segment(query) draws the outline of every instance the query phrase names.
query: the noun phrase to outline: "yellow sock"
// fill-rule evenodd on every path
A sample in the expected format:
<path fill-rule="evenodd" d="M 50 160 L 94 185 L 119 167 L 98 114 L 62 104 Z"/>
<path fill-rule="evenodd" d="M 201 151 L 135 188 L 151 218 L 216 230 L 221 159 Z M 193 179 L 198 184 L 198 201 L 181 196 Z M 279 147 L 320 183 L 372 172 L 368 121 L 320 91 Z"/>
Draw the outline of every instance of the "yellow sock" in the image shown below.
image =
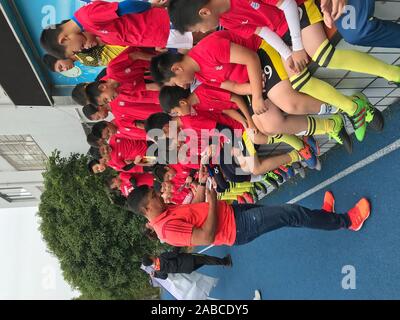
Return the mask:
<path fill-rule="evenodd" d="M 390 65 L 366 53 L 353 50 L 347 50 L 337 49 L 326 39 L 321 45 L 312 58 L 312 60 L 318 63 L 318 65 L 331 69 L 337 69 L 353 71 L 382 77 L 390 81 L 400 82 L 400 67 L 396 66 Z"/>
<path fill-rule="evenodd" d="M 298 75 L 292 76 L 290 79 L 292 86 L 295 90 L 308 95 L 325 102 L 335 106 L 339 109 L 345 112 L 351 116 L 355 113 L 357 109 L 357 105 L 350 98 L 346 96 L 341 93 L 328 83 L 311 76 L 310 72 L 306 68 L 303 72 Z"/>
<path fill-rule="evenodd" d="M 290 156 L 291 160 L 287 165 L 291 165 L 292 163 L 301 161 L 301 158 L 299 154 L 296 150 L 293 150 L 287 154 Z"/>
<path fill-rule="evenodd" d="M 308 127 L 307 131 L 305 135 L 310 135 L 308 136 L 315 135 L 321 135 L 326 134 L 333 131 L 335 125 L 334 121 L 328 118 L 321 118 L 313 116 L 307 116 L 308 123 Z"/>
<path fill-rule="evenodd" d="M 267 144 L 271 144 L 283 142 L 291 146 L 296 150 L 301 150 L 304 146 L 303 141 L 296 136 L 295 135 L 281 134 L 277 134 L 279 135 L 269 136 L 268 135 L 268 139 Z"/>
<path fill-rule="evenodd" d="M 246 192 L 250 192 L 252 188 L 250 187 L 243 187 L 239 188 L 235 187 L 237 188 L 233 188 L 229 190 L 229 194 L 240 195 L 241 195 Z"/>
<path fill-rule="evenodd" d="M 253 187 L 253 183 L 251 182 L 229 182 L 229 185 L 232 190 L 232 188 L 236 188 L 251 187 L 249 188 Z"/>
<path fill-rule="evenodd" d="M 234 201 L 237 200 L 237 195 L 229 194 L 223 194 L 218 197 L 220 201 L 221 200 L 230 200 Z"/>

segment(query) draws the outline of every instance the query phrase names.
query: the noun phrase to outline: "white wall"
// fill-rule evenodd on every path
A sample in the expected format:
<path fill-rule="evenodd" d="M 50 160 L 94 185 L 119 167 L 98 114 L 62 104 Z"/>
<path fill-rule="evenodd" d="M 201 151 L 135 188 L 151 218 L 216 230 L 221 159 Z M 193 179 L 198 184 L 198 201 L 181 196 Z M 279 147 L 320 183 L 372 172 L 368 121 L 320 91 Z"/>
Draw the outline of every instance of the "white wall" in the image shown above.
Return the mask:
<path fill-rule="evenodd" d="M 7 106 L 0 106 L 0 135 L 26 134 L 30 134 L 43 151 L 49 156 L 54 149 L 60 150 L 64 156 L 72 152 L 86 153 L 89 148 L 86 142 L 86 138 L 79 118 L 74 108 L 77 106 L 57 107 L 17 107 L 9 105 Z"/>

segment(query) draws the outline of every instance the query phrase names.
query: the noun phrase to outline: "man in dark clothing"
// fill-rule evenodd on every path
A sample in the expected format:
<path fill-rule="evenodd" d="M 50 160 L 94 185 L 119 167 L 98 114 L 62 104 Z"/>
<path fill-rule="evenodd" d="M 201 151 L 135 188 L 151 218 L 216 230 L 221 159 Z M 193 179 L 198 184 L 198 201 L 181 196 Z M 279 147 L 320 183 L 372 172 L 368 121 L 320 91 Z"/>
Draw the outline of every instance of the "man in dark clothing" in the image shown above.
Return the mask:
<path fill-rule="evenodd" d="M 181 253 L 179 248 L 175 248 L 173 251 L 161 253 L 158 257 L 148 255 L 144 256 L 142 262 L 144 266 L 153 266 L 155 271 L 153 275 L 154 277 L 162 279 L 167 279 L 169 273 L 187 273 L 189 274 L 205 265 L 219 265 L 231 267 L 232 265 L 232 260 L 229 254 L 222 258 L 215 257 L 202 254 L 186 253 Z"/>

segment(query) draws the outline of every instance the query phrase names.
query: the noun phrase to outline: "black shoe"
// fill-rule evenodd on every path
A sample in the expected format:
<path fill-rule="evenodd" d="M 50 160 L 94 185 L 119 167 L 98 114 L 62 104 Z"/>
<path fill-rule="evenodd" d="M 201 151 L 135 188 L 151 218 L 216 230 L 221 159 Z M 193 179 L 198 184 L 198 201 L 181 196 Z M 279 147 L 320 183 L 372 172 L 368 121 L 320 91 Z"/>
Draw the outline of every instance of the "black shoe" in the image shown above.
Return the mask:
<path fill-rule="evenodd" d="M 228 267 L 232 267 L 233 265 L 232 259 L 230 254 L 227 255 L 223 258 L 225 263 L 224 262 L 224 266 Z"/>

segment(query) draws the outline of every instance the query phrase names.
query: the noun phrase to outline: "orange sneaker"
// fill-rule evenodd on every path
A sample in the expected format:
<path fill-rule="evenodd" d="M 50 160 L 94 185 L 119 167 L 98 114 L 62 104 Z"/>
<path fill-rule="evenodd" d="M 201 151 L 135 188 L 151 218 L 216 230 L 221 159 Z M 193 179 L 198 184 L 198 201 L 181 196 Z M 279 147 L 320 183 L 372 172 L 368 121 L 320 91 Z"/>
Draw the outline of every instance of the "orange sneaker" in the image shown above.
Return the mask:
<path fill-rule="evenodd" d="M 363 198 L 351 209 L 347 213 L 349 217 L 351 222 L 351 226 L 348 228 L 354 231 L 356 231 L 360 230 L 363 224 L 370 214 L 370 205 L 369 201 L 365 198 Z"/>
<path fill-rule="evenodd" d="M 335 199 L 333 195 L 330 191 L 326 191 L 324 197 L 324 199 L 322 209 L 330 213 L 335 212 L 334 206 L 335 204 Z"/>

